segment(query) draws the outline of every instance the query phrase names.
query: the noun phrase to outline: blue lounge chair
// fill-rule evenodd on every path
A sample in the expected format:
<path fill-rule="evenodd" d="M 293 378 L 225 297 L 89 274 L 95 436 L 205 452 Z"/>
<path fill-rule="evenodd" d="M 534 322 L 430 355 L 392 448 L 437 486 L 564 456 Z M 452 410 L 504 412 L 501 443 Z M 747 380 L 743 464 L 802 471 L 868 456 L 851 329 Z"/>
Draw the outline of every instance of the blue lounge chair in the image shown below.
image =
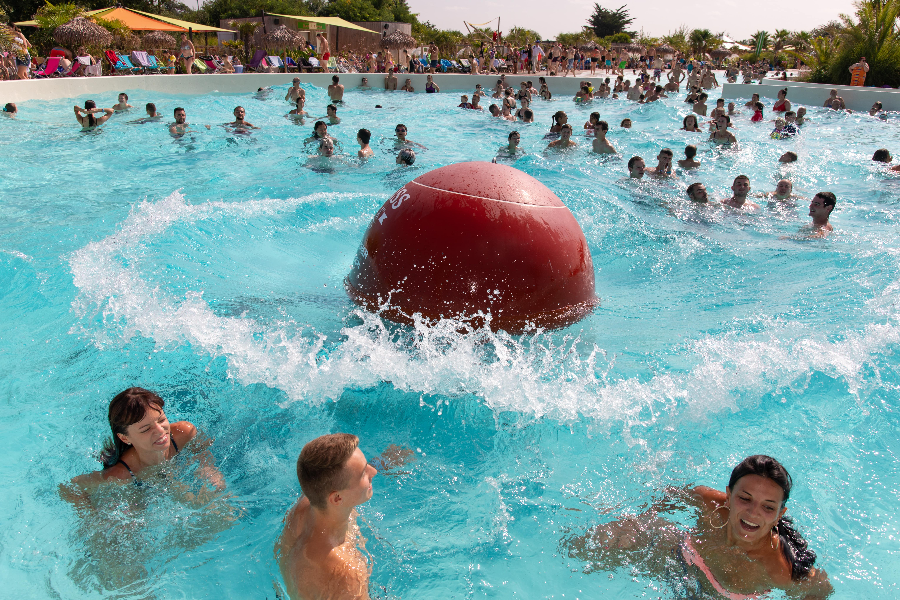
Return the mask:
<path fill-rule="evenodd" d="M 447 72 L 452 66 L 450 62 L 446 59 L 440 59 L 440 64 L 442 72 Z"/>

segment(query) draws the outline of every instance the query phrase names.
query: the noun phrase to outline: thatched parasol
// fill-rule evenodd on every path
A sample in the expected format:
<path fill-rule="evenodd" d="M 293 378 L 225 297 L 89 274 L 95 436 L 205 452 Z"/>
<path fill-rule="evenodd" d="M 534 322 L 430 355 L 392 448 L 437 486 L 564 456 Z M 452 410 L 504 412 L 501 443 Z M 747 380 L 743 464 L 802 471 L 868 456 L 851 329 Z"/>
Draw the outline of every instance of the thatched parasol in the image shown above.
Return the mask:
<path fill-rule="evenodd" d="M 711 57 L 717 59 L 721 59 L 726 57 L 732 54 L 732 52 L 723 48 L 719 48 L 711 51 L 709 53 Z"/>
<path fill-rule="evenodd" d="M 56 28 L 53 33 L 54 40 L 58 43 L 65 46 L 76 47 L 83 45 L 94 46 L 108 46 L 112 40 L 112 36 L 106 29 L 87 19 L 79 16 L 64 24 Z"/>
<path fill-rule="evenodd" d="M 297 48 L 300 43 L 299 35 L 286 27 L 285 25 L 281 25 L 273 31 L 264 35 L 264 42 L 266 46 L 272 47 L 280 49 Z"/>
<path fill-rule="evenodd" d="M 151 31 L 151 32 L 143 36 L 143 46 L 149 49 L 170 49 L 176 47 L 177 43 L 174 37 L 162 31 Z"/>
<path fill-rule="evenodd" d="M 413 37 L 401 31 L 397 30 L 382 38 L 380 46 L 386 49 L 408 49 L 418 47 L 418 42 Z"/>
<path fill-rule="evenodd" d="M 600 46 L 596 42 L 592 41 L 588 41 L 588 42 L 579 46 L 579 50 L 584 51 L 592 51 Z"/>
<path fill-rule="evenodd" d="M 661 55 L 670 55 L 676 53 L 676 49 L 666 44 L 664 44 L 656 47 L 656 52 Z"/>
<path fill-rule="evenodd" d="M 643 53 L 646 49 L 642 46 L 637 44 L 629 43 L 614 43 L 610 45 L 612 51 L 625 51 L 631 53 Z"/>

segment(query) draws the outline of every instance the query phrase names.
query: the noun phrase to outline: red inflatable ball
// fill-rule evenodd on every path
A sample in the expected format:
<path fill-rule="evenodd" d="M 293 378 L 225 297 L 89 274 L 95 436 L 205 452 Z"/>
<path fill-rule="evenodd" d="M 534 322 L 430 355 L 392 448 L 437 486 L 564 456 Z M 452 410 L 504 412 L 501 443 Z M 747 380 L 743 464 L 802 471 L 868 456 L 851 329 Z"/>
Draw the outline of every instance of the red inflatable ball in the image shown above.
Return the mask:
<path fill-rule="evenodd" d="M 379 210 L 365 234 L 352 269 L 344 283 L 353 301 L 394 321 L 409 324 L 416 312 L 431 322 L 445 317 L 459 319 L 482 327 L 489 312 L 491 329 L 519 333 L 531 326 L 559 328 L 576 322 L 591 312 L 598 302 L 594 288 L 594 272 L 587 242 L 575 218 L 554 193 L 536 179 L 509 166 L 484 162 L 466 162 L 443 167 L 422 175 L 396 192 Z"/>

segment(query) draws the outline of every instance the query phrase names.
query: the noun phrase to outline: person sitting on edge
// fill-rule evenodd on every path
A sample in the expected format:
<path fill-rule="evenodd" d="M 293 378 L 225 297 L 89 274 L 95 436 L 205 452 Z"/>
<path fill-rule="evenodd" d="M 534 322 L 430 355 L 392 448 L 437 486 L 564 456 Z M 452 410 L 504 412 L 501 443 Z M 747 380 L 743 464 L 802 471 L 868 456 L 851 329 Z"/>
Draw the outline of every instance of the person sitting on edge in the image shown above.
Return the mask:
<path fill-rule="evenodd" d="M 105 482 L 132 483 L 139 486 L 153 477 L 163 475 L 156 467 L 175 457 L 198 434 L 195 426 L 187 421 L 169 422 L 164 411 L 165 402 L 155 393 L 139 387 L 132 387 L 121 392 L 112 399 L 108 409 L 108 420 L 113 436 L 106 440 L 100 454 L 102 470 L 75 477 L 70 484 L 60 485 L 60 493 L 63 498 L 81 507 L 90 507 L 90 493 Z M 200 461 L 199 475 L 206 480 L 196 495 L 192 494 L 187 499 L 204 501 L 212 492 L 222 490 L 225 486 L 221 473 L 212 465 L 211 456 L 203 451 Z"/>
<path fill-rule="evenodd" d="M 111 108 L 100 109 L 96 107 L 96 103 L 92 100 L 86 100 L 83 109 L 75 104 L 74 109 L 76 119 L 84 129 L 92 129 L 104 123 L 114 114 L 114 110 Z M 104 112 L 103 116 L 97 118 L 93 117 L 96 112 Z"/>
<path fill-rule="evenodd" d="M 384 79 L 384 90 L 395 91 L 397 90 L 398 79 L 392 70 L 388 72 Z"/>
<path fill-rule="evenodd" d="M 403 148 L 398 154 L 396 158 L 396 164 L 403 166 L 412 166 L 416 159 L 416 155 L 412 148 Z"/>
<path fill-rule="evenodd" d="M 414 89 L 411 83 L 411 79 L 410 78 L 406 78 L 404 84 L 401 88 L 400 87 L 401 91 L 410 92 L 414 92 Z"/>
<path fill-rule="evenodd" d="M 258 129 L 259 128 L 244 120 L 245 114 L 245 110 L 241 105 L 234 108 L 233 114 L 236 120 L 223 124 L 227 127 L 231 127 L 237 130 Z"/>
<path fill-rule="evenodd" d="M 688 169 L 693 169 L 701 166 L 701 162 L 694 159 L 697 153 L 697 147 L 693 145 L 687 145 L 684 150 L 685 158 L 678 161 L 679 168 Z"/>
<path fill-rule="evenodd" d="M 573 131 L 570 124 L 567 123 L 562 125 L 559 133 L 560 135 L 559 139 L 550 142 L 546 149 L 563 149 L 577 146 L 576 142 L 570 139 Z"/>
<path fill-rule="evenodd" d="M 128 103 L 128 95 L 124 93 L 120 93 L 118 96 L 118 100 L 117 104 L 113 105 L 112 109 L 116 112 L 123 112 L 134 107 Z"/>
<path fill-rule="evenodd" d="M 602 120 L 598 121 L 595 130 L 594 128 L 595 138 L 592 144 L 592 152 L 600 154 L 615 154 L 617 149 L 610 143 L 606 137 L 609 127 L 608 123 Z"/>
<path fill-rule="evenodd" d="M 329 85 L 327 89 L 328 95 L 332 103 L 342 102 L 344 91 L 344 86 L 339 83 L 339 78 L 336 74 L 332 78 L 332 84 Z"/>
<path fill-rule="evenodd" d="M 644 160 L 639 156 L 633 156 L 627 163 L 630 178 L 638 179 L 642 179 L 645 173 L 646 169 Z"/>
<path fill-rule="evenodd" d="M 731 123 L 729 115 L 720 115 L 716 120 L 714 129 L 711 133 L 709 139 L 718 143 L 735 143 L 737 142 L 736 138 L 728 129 Z"/>
<path fill-rule="evenodd" d="M 357 136 L 357 141 L 361 147 L 358 153 L 358 158 L 368 158 L 374 156 L 374 152 L 369 145 L 371 137 L 371 132 L 367 129 L 359 129 Z"/>
<path fill-rule="evenodd" d="M 296 469 L 302 495 L 285 515 L 283 529 L 275 543 L 274 552 L 289 598 L 295 600 L 334 598 L 363 600 L 369 598 L 368 589 L 370 566 L 364 552 L 364 542 L 357 524 L 357 507 L 373 497 L 373 479 L 378 472 L 358 447 L 359 439 L 355 435 L 338 433 L 321 436 L 307 443 L 300 452 Z M 392 446 L 387 449 L 383 458 L 372 460 L 388 468 L 399 465 L 412 452 Z"/>
<path fill-rule="evenodd" d="M 779 162 L 785 164 L 796 162 L 798 160 L 798 156 L 795 152 L 791 151 L 787 151 L 779 158 Z"/>
<path fill-rule="evenodd" d="M 473 108 L 472 107 L 471 103 L 469 103 L 467 95 L 462 95 L 460 104 L 457 106 L 460 108 L 469 109 Z"/>
<path fill-rule="evenodd" d="M 175 122 L 170 125 L 169 130 L 170 134 L 175 137 L 180 137 L 189 132 L 189 124 L 186 120 L 186 114 L 185 109 L 181 107 L 174 108 L 174 114 Z M 210 125 L 206 125 L 206 129 L 210 129 Z"/>
<path fill-rule="evenodd" d="M 662 148 L 657 157 L 658 162 L 657 166 L 651 169 L 646 169 L 652 176 L 657 177 L 676 177 L 676 176 L 672 169 L 672 165 L 673 153 L 671 149 L 667 148 Z"/>
<path fill-rule="evenodd" d="M 829 221 L 830 215 L 836 205 L 836 196 L 831 192 L 818 192 L 813 198 L 810 204 L 809 211 L 809 216 L 813 218 L 810 226 L 812 230 L 810 237 L 825 237 L 834 230 Z"/>
<path fill-rule="evenodd" d="M 5 105 L 3 111 L 3 115 L 11 118 L 17 116 L 17 106 L 13 103 L 10 102 Z"/>
<path fill-rule="evenodd" d="M 749 177 L 745 175 L 738 175 L 734 180 L 731 188 L 733 192 L 733 196 L 720 202 L 724 205 L 735 209 L 756 211 L 760 209 L 759 205 L 746 199 L 751 189 Z"/>
<path fill-rule="evenodd" d="M 698 126 L 697 118 L 694 114 L 690 114 L 685 116 L 683 120 L 683 127 L 680 129 L 689 132 L 703 132 Z"/>
<path fill-rule="evenodd" d="M 593 528 L 586 535 L 567 542 L 569 557 L 590 561 L 593 569 L 603 568 L 611 572 L 625 566 L 651 572 L 654 576 L 671 577 L 674 560 L 677 565 L 679 590 L 690 590 L 690 596 L 697 598 L 722 598 L 746 600 L 768 595 L 772 589 L 784 590 L 787 597 L 808 600 L 824 600 L 834 592 L 825 571 L 814 568 L 816 556 L 785 513 L 793 484 L 787 470 L 776 459 L 763 455 L 745 457 L 733 470 L 724 491 L 702 486 L 687 488 L 667 488 L 663 499 L 644 512 Z M 694 525 L 686 531 L 659 514 L 665 512 L 680 512 L 686 509 L 696 510 Z"/>
<path fill-rule="evenodd" d="M 703 183 L 699 182 L 696 182 L 689 185 L 686 190 L 686 194 L 691 201 L 701 203 L 708 203 L 709 201 L 707 189 Z"/>
<path fill-rule="evenodd" d="M 300 77 L 295 77 L 292 81 L 292 86 L 288 88 L 285 98 L 285 101 L 290 102 L 296 104 L 297 98 L 302 96 L 305 101 L 305 91 L 300 85 Z"/>

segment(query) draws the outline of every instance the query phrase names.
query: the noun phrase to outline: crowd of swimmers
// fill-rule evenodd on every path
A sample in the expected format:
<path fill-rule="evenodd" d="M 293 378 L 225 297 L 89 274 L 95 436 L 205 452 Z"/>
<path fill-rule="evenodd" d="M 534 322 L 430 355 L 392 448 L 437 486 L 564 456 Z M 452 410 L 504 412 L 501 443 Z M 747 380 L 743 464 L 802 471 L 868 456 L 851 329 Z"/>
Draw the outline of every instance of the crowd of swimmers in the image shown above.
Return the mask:
<path fill-rule="evenodd" d="M 668 75 L 669 82 L 658 86 L 658 76 L 641 73 L 634 84 L 620 73 L 613 81 L 609 76 L 598 82 L 597 90 L 589 79 L 582 81 L 572 101 L 585 106 L 597 99 L 618 98 L 620 94 L 637 103 L 651 103 L 667 97 L 667 92 L 679 91 L 682 82 L 686 82 L 688 92 L 684 101 L 691 105 L 690 112 L 683 118 L 681 130 L 692 133 L 708 133 L 709 142 L 734 149 L 739 147 L 734 125 L 743 118 L 753 124 L 772 123 L 771 139 L 789 139 L 799 135 L 808 120 L 805 106 L 793 111 L 787 88 L 780 89 L 772 109 L 776 118 L 770 122 L 764 114 L 765 108 L 757 92 L 740 108 L 720 97 L 711 109 L 704 87 L 717 85 L 710 69 L 701 65 L 683 70 L 676 64 Z M 493 118 L 529 124 L 534 122 L 533 100 L 551 100 L 552 95 L 545 77 L 538 77 L 537 88 L 532 80 L 524 80 L 514 87 L 503 73 L 489 91 L 479 82 L 471 93 L 461 95 L 458 109 L 488 112 Z M 315 121 L 311 135 L 303 141 L 316 148 L 310 159 L 332 160 L 338 152 L 338 142 L 328 131 L 328 126 L 342 123 L 338 113 L 346 90 L 336 74 L 327 89 L 329 101 L 323 116 Z M 627 161 L 630 178 L 677 178 L 676 169 L 688 178 L 700 165 L 696 143 L 684 147 L 684 158 L 676 161 L 670 148 L 660 150 L 655 167 L 648 167 L 643 157 L 634 155 Z M 100 108 L 91 100 L 74 107 L 76 121 L 87 131 L 100 126 L 116 113 L 131 110 L 127 94 L 121 93 L 112 108 Z M 823 191 L 813 196 L 809 206 L 813 236 L 825 236 L 833 229 L 828 217 L 837 204 L 833 192 Z M 591 139 L 591 151 L 597 154 L 617 154 L 617 149 L 607 137 L 611 127 L 598 112 L 592 112 L 583 126 L 584 135 Z M 554 112 L 547 136 L 547 151 L 576 147 L 574 129 L 564 110 Z M 425 146 L 409 139 L 407 125 L 400 123 L 395 126 L 392 148 L 398 166 L 411 166 Z M 761 207 L 742 191 L 746 180 L 749 193 L 749 178 L 743 174 L 734 181 L 732 196 L 720 200 L 720 205 L 743 211 L 757 211 Z M 310 115 L 306 110 L 306 92 L 295 77 L 284 98 L 294 107 L 285 116 L 302 124 Z M 793 206 L 804 199 L 797 195 L 778 191 L 790 187 L 790 180 L 778 181 L 775 191 L 763 195 L 771 206 Z M 493 162 L 515 159 L 522 155 L 520 132 L 512 130 Z M 221 124 L 234 133 L 245 134 L 259 128 L 246 119 L 246 110 L 238 105 L 233 112 L 234 120 Z M 172 136 L 181 138 L 192 131 L 185 109 L 177 106 L 169 131 Z M 375 155 L 371 146 L 372 132 L 364 128 L 357 131 L 358 158 L 364 160 Z M 708 204 L 711 200 L 702 181 L 693 181 L 686 189 L 686 196 L 694 202 Z M 416 91 L 408 77 L 401 87 L 395 73 L 384 76 L 384 89 L 411 92 Z M 147 103 L 145 116 L 130 123 L 160 122 L 163 118 L 153 103 Z M 835 90 L 831 90 L 823 106 L 846 112 L 845 103 Z M 880 149 L 873 155 L 873 161 L 891 164 L 892 158 L 888 149 Z M 440 93 L 440 88 L 429 73 L 424 89 L 425 93 Z M 876 102 L 868 112 L 870 116 L 884 118 L 885 114 L 881 102 Z M 778 160 L 783 164 L 797 161 L 797 153 L 787 150 Z M 256 98 L 266 99 L 274 92 L 271 88 L 258 88 Z M 4 107 L 4 115 L 15 116 L 18 108 L 11 102 Z M 358 91 L 374 89 L 364 76 Z M 630 129 L 633 123 L 627 117 L 618 124 L 623 129 Z M 900 171 L 900 165 L 893 165 L 890 170 Z"/>
<path fill-rule="evenodd" d="M 724 490 L 703 486 L 664 489 L 664 497 L 642 513 L 597 526 L 562 542 L 569 556 L 611 569 L 638 563 L 654 576 L 671 580 L 672 569 L 676 569 L 678 583 L 692 598 L 718 594 L 733 599 L 751 599 L 775 589 L 810 600 L 825 598 L 833 592 L 825 571 L 815 568 L 816 556 L 786 514 L 793 481 L 784 466 L 770 456 L 748 456 L 733 469 Z M 360 448 L 357 435 L 337 433 L 314 438 L 302 447 L 295 465 L 301 494 L 286 513 L 280 533 L 272 530 L 275 554 L 288 596 L 294 600 L 318 598 L 368 598 L 368 581 L 374 566 L 360 548 L 363 542 L 357 522 L 357 508 L 374 497 L 374 476 L 417 459 L 414 450 L 392 444 L 377 458 L 368 459 Z M 226 489 L 226 479 L 217 468 L 207 442 L 198 443 L 198 429 L 188 421 L 169 422 L 163 399 L 151 391 L 134 386 L 114 396 L 107 412 L 111 435 L 98 455 L 103 467 L 59 486 L 62 497 L 84 511 L 97 510 L 97 491 L 103 486 L 161 487 L 174 494 L 180 487 L 167 484 L 177 474 L 166 466 L 174 461 L 193 461 L 198 468 L 183 471 L 183 476 L 196 478 L 202 486 L 185 499 L 202 505 Z M 695 509 L 697 517 L 692 528 L 684 529 L 664 517 L 665 513 L 686 508 Z"/>

